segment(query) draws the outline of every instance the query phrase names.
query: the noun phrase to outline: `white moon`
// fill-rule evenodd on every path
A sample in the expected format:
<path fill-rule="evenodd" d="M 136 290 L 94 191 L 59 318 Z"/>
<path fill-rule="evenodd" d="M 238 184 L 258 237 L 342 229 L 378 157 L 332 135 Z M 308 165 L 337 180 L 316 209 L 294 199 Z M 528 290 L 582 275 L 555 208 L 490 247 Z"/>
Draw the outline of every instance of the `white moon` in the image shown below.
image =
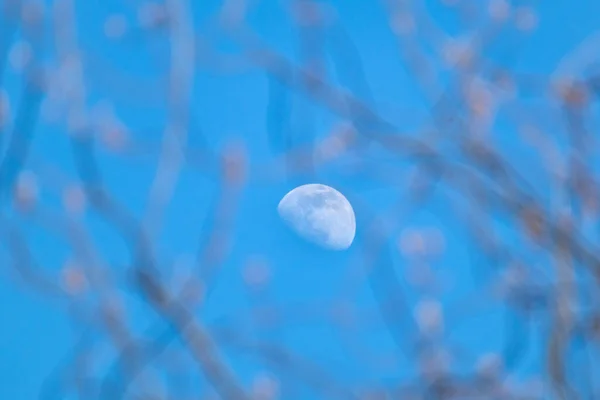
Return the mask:
<path fill-rule="evenodd" d="M 356 225 L 355 215 L 352 207 L 348 200 L 338 191 L 328 186 L 321 184 L 306 184 L 292 190 L 283 197 L 278 206 L 278 213 L 285 223 L 294 231 L 305 239 L 325 248 L 333 250 L 344 250 L 350 247 L 355 237 Z"/>

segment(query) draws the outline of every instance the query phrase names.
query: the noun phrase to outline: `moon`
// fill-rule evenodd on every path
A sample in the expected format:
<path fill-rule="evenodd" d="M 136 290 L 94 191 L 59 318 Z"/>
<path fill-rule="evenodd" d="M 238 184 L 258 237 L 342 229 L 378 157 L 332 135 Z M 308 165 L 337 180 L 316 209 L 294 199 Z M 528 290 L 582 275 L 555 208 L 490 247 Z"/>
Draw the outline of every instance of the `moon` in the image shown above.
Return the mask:
<path fill-rule="evenodd" d="M 356 228 L 356 221 L 354 211 L 349 201 L 340 192 L 333 188 L 322 184 L 307 184 L 295 188 L 284 196 L 278 205 L 278 214 L 286 224 L 290 228 L 301 237 L 324 248 L 332 250 L 345 250 L 349 248 L 354 240 Z"/>

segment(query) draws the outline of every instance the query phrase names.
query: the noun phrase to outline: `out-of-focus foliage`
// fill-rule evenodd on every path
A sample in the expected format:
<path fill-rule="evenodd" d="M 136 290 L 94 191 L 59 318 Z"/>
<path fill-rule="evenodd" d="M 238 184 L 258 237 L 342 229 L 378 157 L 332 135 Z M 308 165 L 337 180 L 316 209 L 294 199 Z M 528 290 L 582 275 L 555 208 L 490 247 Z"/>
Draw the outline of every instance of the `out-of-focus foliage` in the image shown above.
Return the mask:
<path fill-rule="evenodd" d="M 379 103 L 360 52 L 345 24 L 342 3 L 290 0 L 281 4 L 227 0 L 218 5 L 188 0 L 93 2 L 99 14 L 88 15 L 75 0 L 3 0 L 0 23 L 0 189 L 2 208 L 0 225 L 7 277 L 49 298 L 72 319 L 76 333 L 71 352 L 49 373 L 40 390 L 41 398 L 130 399 L 301 399 L 598 399 L 598 367 L 600 250 L 597 236 L 598 210 L 597 103 L 600 80 L 594 57 L 600 45 L 594 34 L 576 46 L 552 72 L 525 73 L 516 68 L 522 43 L 539 28 L 536 2 L 499 0 L 383 1 L 377 7 L 407 76 L 419 105 L 387 109 Z M 240 208 L 251 214 L 244 193 L 323 178 L 340 185 L 357 209 L 358 234 L 349 257 L 337 257 L 303 243 L 287 260 L 270 257 L 288 237 L 275 233 L 260 256 L 232 250 L 234 240 L 251 241 L 264 220 L 239 228 Z M 193 112 L 199 74 L 208 72 L 218 82 L 247 72 L 260 73 L 266 101 L 260 117 L 265 133 L 232 138 Z M 327 298 L 293 305 L 276 300 L 277 282 L 278 268 L 310 253 L 337 274 Z M 278 9 L 294 36 L 295 53 L 286 55 L 262 36 L 252 13 L 258 7 Z M 284 338 L 289 330 L 300 332 L 309 321 L 323 321 L 328 331 L 317 334 L 326 343 L 332 331 L 340 337 L 317 348 L 343 353 L 336 365 L 322 349 L 316 358 Z M 240 315 L 221 315 L 210 299 L 221 282 L 234 280 L 223 265 L 233 265 L 242 277 L 227 290 L 247 298 Z M 408 217 L 437 208 L 466 231 L 463 245 L 451 238 L 456 228 L 407 223 Z M 183 229 L 173 218 L 199 226 L 185 255 L 165 251 L 165 234 Z M 136 168 L 153 173 L 147 188 L 121 178 Z M 144 131 L 120 116 L 143 112 Z M 187 203 L 173 200 L 182 186 L 189 189 Z M 178 207 L 205 208 L 202 220 Z M 100 35 L 81 35 L 95 23 L 102 27 Z M 487 341 L 500 344 L 492 351 L 481 351 Z M 56 257 L 66 260 L 60 268 L 51 267 Z M 193 197 L 196 185 L 205 185 L 201 196 Z M 307 333 L 303 345 L 320 341 Z M 61 243 L 48 245 L 41 236 Z"/>

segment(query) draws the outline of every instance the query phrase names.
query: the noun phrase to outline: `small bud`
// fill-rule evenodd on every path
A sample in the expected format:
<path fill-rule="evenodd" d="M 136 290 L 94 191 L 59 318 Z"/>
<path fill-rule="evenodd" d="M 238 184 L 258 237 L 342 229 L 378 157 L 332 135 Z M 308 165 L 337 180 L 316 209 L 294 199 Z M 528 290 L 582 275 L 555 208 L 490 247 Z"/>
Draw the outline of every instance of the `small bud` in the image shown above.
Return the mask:
<path fill-rule="evenodd" d="M 160 4 L 152 3 L 146 3 L 140 7 L 138 11 L 138 20 L 141 26 L 147 29 L 155 28 L 161 26 L 165 25 L 168 21 L 168 15 L 165 9 L 165 7 Z"/>
<path fill-rule="evenodd" d="M 11 111 L 9 99 L 8 95 L 4 89 L 0 89 L 0 130 L 6 127 L 10 120 L 10 115 Z"/>
<path fill-rule="evenodd" d="M 34 25 L 39 24 L 42 20 L 44 13 L 44 5 L 40 2 L 35 2 L 29 1 L 23 3 L 21 13 L 23 22 L 28 25 Z"/>
<path fill-rule="evenodd" d="M 258 258 L 254 258 L 248 262 L 243 271 L 244 282 L 251 287 L 258 288 L 265 286 L 269 282 L 270 278 L 271 272 L 270 268 L 268 264 L 265 260 Z"/>
<path fill-rule="evenodd" d="M 533 9 L 529 7 L 523 7 L 518 7 L 515 13 L 515 23 L 518 29 L 525 31 L 531 31 L 536 28 L 538 23 L 538 19 L 537 15 Z"/>
<path fill-rule="evenodd" d="M 238 143 L 228 145 L 224 152 L 222 160 L 225 178 L 228 183 L 236 185 L 242 184 L 246 177 L 246 167 L 247 158 L 246 151 L 242 144 Z"/>
<path fill-rule="evenodd" d="M 85 194 L 83 190 L 80 186 L 71 186 L 64 190 L 62 199 L 64 208 L 68 211 L 67 212 L 73 215 L 80 215 L 84 212 L 86 203 L 86 199 Z"/>
<path fill-rule="evenodd" d="M 442 50 L 442 55 L 445 62 L 448 66 L 453 66 L 457 65 L 460 67 L 465 67 L 471 64 L 473 57 L 473 51 L 471 48 L 471 44 L 468 38 L 462 37 L 464 38 L 453 39 L 446 43 Z"/>
<path fill-rule="evenodd" d="M 420 328 L 423 333 L 433 333 L 439 331 L 443 326 L 442 308 L 440 302 L 433 300 L 424 300 L 417 304 L 415 311 L 417 322 Z"/>
<path fill-rule="evenodd" d="M 80 267 L 76 265 L 71 262 L 68 262 L 63 269 L 61 274 L 62 276 L 62 284 L 66 292 L 72 295 L 76 295 L 82 293 L 85 289 L 87 285 L 87 280 L 84 271 Z"/>
<path fill-rule="evenodd" d="M 109 149 L 116 152 L 122 151 L 126 146 L 128 140 L 125 127 L 119 123 L 109 123 L 106 127 L 102 128 L 101 135 L 101 140 L 104 145 Z"/>
<path fill-rule="evenodd" d="M 544 222 L 538 210 L 528 207 L 521 211 L 521 218 L 527 232 L 531 238 L 537 241 L 541 240 L 542 236 L 544 232 Z"/>
<path fill-rule="evenodd" d="M 11 49 L 9 55 L 9 61 L 12 67 L 15 71 L 20 72 L 24 70 L 31 61 L 33 53 L 31 47 L 29 43 L 23 40 L 22 40 L 15 43 Z"/>
<path fill-rule="evenodd" d="M 19 174 L 15 187 L 14 197 L 18 208 L 24 211 L 34 208 L 36 202 L 38 197 L 38 184 L 36 175 L 29 171 L 24 171 Z"/>
<path fill-rule="evenodd" d="M 498 21 L 503 21 L 507 19 L 510 14 L 511 8 L 509 3 L 505 0 L 491 0 L 488 7 L 488 12 L 491 18 Z"/>
<path fill-rule="evenodd" d="M 446 375 L 451 365 L 452 360 L 450 355 L 445 349 L 433 349 L 433 350 L 424 352 L 421 356 L 420 363 L 421 372 L 425 378 L 432 382 Z"/>
<path fill-rule="evenodd" d="M 401 251 L 403 255 L 408 256 L 421 255 L 425 253 L 426 246 L 424 237 L 420 232 L 413 229 L 405 229 L 401 234 L 399 241 L 399 246 Z"/>
<path fill-rule="evenodd" d="M 578 84 L 574 84 L 563 88 L 561 92 L 561 96 L 564 102 L 569 105 L 579 107 L 583 106 L 587 104 L 589 100 L 589 94 L 585 86 Z"/>
<path fill-rule="evenodd" d="M 303 1 L 299 2 L 294 2 L 294 16 L 298 24 L 302 26 L 312 26 L 319 25 L 323 21 L 323 17 L 320 5 L 315 2 L 311 1 Z"/>
<path fill-rule="evenodd" d="M 343 124 L 343 125 L 336 127 L 330 136 L 324 139 L 320 144 L 316 150 L 319 161 L 324 162 L 334 159 L 344 153 L 347 149 L 352 141 L 355 139 L 356 133 L 351 125 L 347 124 Z"/>
<path fill-rule="evenodd" d="M 494 98 L 490 90 L 485 83 L 480 80 L 472 80 L 467 88 L 467 97 L 470 108 L 473 113 L 478 116 L 485 116 L 490 114 L 492 110 Z"/>
<path fill-rule="evenodd" d="M 477 373 L 481 376 L 485 378 L 495 378 L 499 377 L 503 367 L 503 363 L 502 359 L 500 355 L 496 353 L 488 353 L 481 356 L 477 362 L 476 367 Z"/>
<path fill-rule="evenodd" d="M 277 380 L 272 376 L 268 374 L 260 374 L 253 379 L 252 386 L 252 398 L 255 400 L 273 400 L 278 398 L 279 388 L 279 384 Z"/>

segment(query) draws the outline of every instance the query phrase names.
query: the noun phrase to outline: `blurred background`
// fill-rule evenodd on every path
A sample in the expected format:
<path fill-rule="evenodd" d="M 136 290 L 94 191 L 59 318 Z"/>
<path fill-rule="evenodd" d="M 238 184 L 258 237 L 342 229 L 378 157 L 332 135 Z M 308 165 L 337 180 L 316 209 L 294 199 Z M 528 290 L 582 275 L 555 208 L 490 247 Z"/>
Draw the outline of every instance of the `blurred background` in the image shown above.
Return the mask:
<path fill-rule="evenodd" d="M 322 0 L 0 0 L 0 398 L 14 399 L 600 399 L 599 197 L 598 96 L 600 88 L 600 2 L 580 0 Z M 283 223 L 276 209 L 281 198 L 296 186 L 322 182 L 342 192 L 353 205 L 357 223 L 355 241 L 346 251 L 325 250 L 302 239 Z"/>

